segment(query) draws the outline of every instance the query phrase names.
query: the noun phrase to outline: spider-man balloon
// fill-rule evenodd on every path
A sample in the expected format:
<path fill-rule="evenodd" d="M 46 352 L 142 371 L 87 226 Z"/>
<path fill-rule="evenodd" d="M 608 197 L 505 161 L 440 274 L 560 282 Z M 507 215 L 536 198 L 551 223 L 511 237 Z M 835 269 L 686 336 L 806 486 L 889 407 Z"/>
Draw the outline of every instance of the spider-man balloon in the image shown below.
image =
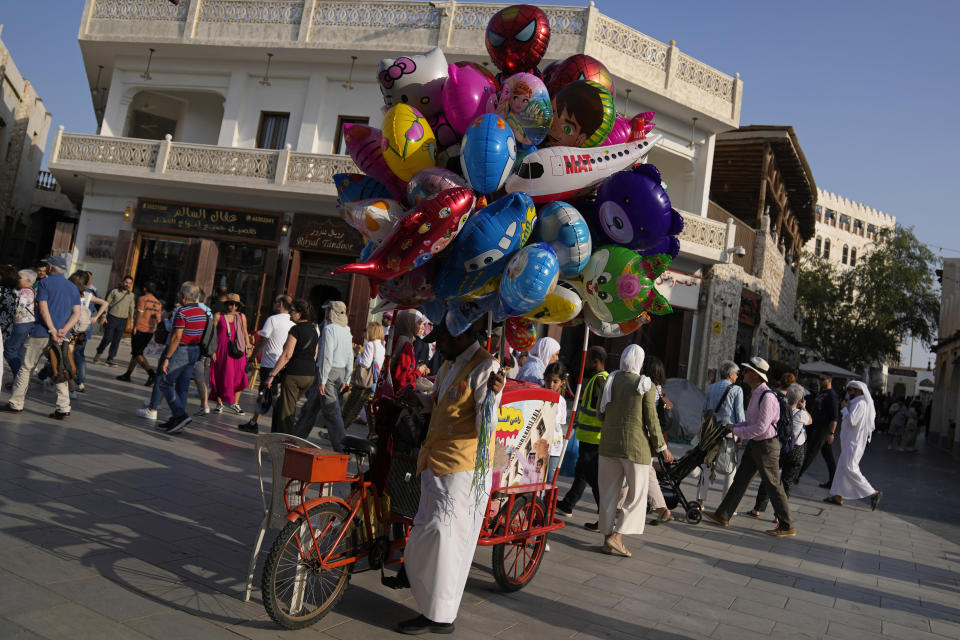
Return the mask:
<path fill-rule="evenodd" d="M 530 5 L 512 5 L 501 10 L 491 18 L 486 31 L 486 48 L 494 64 L 506 75 L 534 70 L 546 52 L 550 37 L 550 29 L 547 15 L 538 7 Z"/>

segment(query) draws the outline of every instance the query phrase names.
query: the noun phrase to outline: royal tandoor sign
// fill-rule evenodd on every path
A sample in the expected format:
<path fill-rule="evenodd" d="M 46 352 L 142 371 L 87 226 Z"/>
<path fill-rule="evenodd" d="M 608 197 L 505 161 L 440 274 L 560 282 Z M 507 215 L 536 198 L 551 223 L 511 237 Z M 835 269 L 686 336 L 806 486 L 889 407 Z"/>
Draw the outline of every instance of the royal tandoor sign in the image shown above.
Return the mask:
<path fill-rule="evenodd" d="M 233 241 L 275 245 L 280 237 L 282 214 L 277 212 L 250 210 L 156 200 L 139 199 L 133 225 L 139 230 L 162 232 L 200 237 L 208 237 Z"/>

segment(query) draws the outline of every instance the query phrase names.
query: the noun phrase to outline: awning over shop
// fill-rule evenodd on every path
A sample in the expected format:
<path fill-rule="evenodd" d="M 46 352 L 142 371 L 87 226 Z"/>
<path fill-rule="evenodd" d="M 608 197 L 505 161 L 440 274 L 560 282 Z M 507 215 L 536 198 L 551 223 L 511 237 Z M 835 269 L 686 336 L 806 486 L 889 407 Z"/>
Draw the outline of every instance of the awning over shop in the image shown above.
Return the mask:
<path fill-rule="evenodd" d="M 813 373 L 827 373 L 833 375 L 847 377 L 855 377 L 859 374 L 824 361 L 816 361 L 802 364 L 798 367 L 801 371 Z"/>

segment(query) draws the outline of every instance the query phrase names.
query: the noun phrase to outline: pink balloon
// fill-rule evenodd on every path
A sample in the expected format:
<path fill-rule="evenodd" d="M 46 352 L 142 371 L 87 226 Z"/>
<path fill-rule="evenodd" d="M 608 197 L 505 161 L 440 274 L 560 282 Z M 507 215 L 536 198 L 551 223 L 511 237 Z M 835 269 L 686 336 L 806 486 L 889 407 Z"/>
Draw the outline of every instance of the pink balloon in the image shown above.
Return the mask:
<path fill-rule="evenodd" d="M 406 187 L 404 182 L 391 171 L 382 152 L 384 140 L 380 130 L 369 126 L 357 124 L 345 124 L 343 129 L 346 140 L 346 147 L 349 154 L 360 169 L 367 175 L 382 183 L 390 192 L 393 198 L 402 202 L 406 202 Z"/>
<path fill-rule="evenodd" d="M 444 113 L 449 124 L 461 136 L 474 120 L 486 112 L 486 106 L 489 99 L 497 93 L 497 84 L 489 73 L 472 65 L 459 66 L 451 63 L 448 68 L 448 76 L 441 93 L 441 101 Z"/>
<path fill-rule="evenodd" d="M 630 133 L 631 127 L 631 123 L 626 118 L 618 115 L 615 120 L 613 128 L 605 141 L 599 146 L 609 146 L 626 142 Z"/>

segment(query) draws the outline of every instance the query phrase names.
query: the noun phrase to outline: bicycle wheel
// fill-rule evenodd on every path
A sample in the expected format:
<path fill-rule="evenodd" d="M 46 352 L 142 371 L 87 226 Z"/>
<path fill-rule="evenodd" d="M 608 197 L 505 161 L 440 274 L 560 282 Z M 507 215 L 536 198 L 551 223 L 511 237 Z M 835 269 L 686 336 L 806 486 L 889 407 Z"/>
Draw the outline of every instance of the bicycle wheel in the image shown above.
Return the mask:
<path fill-rule="evenodd" d="M 310 509 L 308 516 L 316 541 L 314 545 L 306 519 L 302 518 L 285 526 L 276 539 L 266 560 L 262 582 L 262 595 L 265 608 L 272 620 L 286 629 L 300 629 L 315 623 L 335 607 L 345 591 L 349 581 L 352 564 L 344 565 L 332 570 L 321 570 L 319 554 L 328 555 L 344 527 L 353 528 L 353 522 L 347 523 L 348 512 L 341 504 L 325 503 Z M 353 531 L 347 530 L 337 549 L 337 557 L 348 558 L 354 555 L 355 545 Z"/>
<path fill-rule="evenodd" d="M 495 579 L 504 591 L 512 592 L 523 588 L 534 576 L 538 569 L 542 559 L 547 538 L 546 532 L 540 534 L 493 546 L 492 566 Z M 542 501 L 537 498 L 531 515 L 529 504 L 532 496 L 524 495 L 516 499 L 504 529 L 499 530 L 498 534 L 529 532 L 532 528 L 545 526 L 546 509 Z"/>

